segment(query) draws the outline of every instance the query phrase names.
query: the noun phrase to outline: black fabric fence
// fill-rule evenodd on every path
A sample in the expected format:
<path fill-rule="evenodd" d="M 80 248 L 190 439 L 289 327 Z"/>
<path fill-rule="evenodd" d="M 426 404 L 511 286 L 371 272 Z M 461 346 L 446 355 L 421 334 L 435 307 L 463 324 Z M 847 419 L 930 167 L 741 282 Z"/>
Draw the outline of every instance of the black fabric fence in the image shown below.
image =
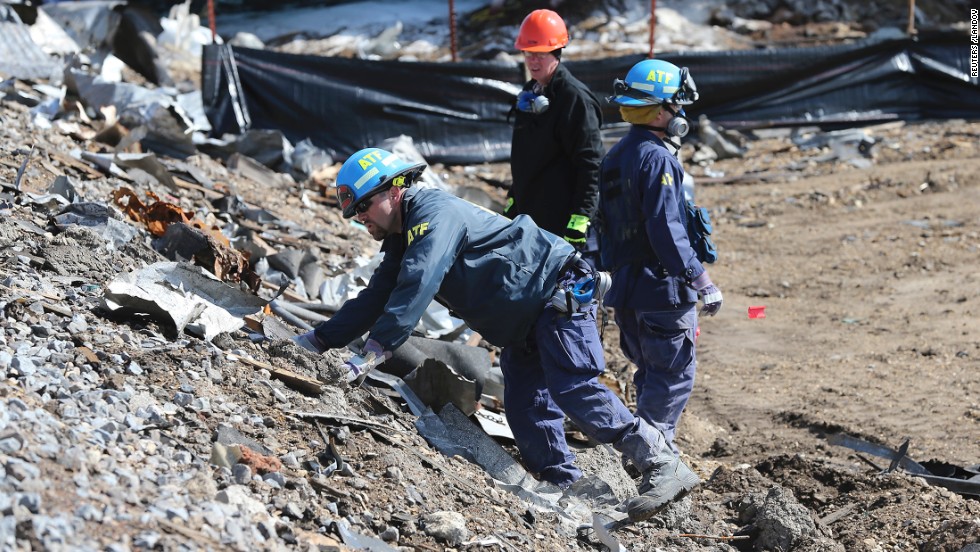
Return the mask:
<path fill-rule="evenodd" d="M 280 129 L 294 144 L 306 138 L 341 159 L 357 150 L 401 134 L 410 136 L 429 162 L 460 164 L 503 161 L 509 158 L 511 129 L 508 112 L 523 80 L 522 66 L 480 61 L 455 63 L 376 61 L 296 55 L 225 46 L 207 47 L 202 70 L 205 107 L 216 134 L 242 132 L 242 127 Z M 701 114 L 732 129 L 813 124 L 831 127 L 850 126 L 887 120 L 980 119 L 980 81 L 969 76 L 969 37 L 962 32 L 944 32 L 903 39 L 863 42 L 850 45 L 721 52 L 667 53 L 658 57 L 690 69 L 702 98 L 686 110 L 693 121 Z M 601 99 L 610 94 L 613 79 L 622 78 L 643 54 L 598 60 L 562 62 Z M 620 122 L 614 106 L 605 105 L 605 124 Z"/>

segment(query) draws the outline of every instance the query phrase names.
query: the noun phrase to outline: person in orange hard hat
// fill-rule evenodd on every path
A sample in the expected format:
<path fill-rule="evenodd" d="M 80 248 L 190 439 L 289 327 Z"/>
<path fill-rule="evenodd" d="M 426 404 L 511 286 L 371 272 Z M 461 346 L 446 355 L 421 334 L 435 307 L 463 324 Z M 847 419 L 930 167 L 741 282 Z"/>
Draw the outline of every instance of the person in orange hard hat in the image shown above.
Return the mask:
<path fill-rule="evenodd" d="M 597 98 L 561 62 L 562 49 L 569 43 L 569 35 L 563 19 L 553 11 L 539 8 L 526 16 L 515 41 L 515 48 L 523 53 L 525 65 L 530 77 L 516 98 L 510 162 L 513 182 L 507 196 L 504 214 L 511 218 L 521 214 L 528 214 L 539 227 L 564 238 L 594 264 L 598 244 L 590 228 L 598 203 L 598 171 L 604 152 L 600 136 L 601 110 Z"/>

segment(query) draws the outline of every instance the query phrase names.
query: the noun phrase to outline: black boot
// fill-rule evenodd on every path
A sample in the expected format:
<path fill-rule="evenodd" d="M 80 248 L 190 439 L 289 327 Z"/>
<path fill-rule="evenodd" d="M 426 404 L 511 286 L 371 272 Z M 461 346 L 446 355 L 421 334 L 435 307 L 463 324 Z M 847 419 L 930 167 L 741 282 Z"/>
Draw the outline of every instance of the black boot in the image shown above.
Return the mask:
<path fill-rule="evenodd" d="M 626 504 L 629 519 L 634 522 L 645 520 L 655 515 L 669 503 L 682 497 L 701 482 L 699 478 L 680 458 L 674 456 L 668 451 L 660 458 L 663 462 L 656 462 L 644 471 L 642 482 L 639 487 L 639 496 L 629 499 Z"/>

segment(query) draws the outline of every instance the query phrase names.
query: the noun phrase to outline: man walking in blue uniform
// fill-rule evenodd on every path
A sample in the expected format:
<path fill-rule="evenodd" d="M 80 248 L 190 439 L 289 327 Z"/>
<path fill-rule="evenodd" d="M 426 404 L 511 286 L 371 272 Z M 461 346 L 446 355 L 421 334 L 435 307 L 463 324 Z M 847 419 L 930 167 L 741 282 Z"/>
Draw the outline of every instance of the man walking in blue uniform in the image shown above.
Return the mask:
<path fill-rule="evenodd" d="M 692 247 L 687 233 L 685 199 L 682 187 L 685 172 L 666 144 L 677 150 L 689 127 L 682 106 L 692 104 L 699 96 L 689 72 L 665 61 L 648 59 L 635 64 L 624 80 L 615 81 L 612 102 L 619 105 L 622 118 L 632 124 L 627 135 L 611 149 L 603 161 L 600 173 L 600 239 L 601 267 L 612 272 L 612 285 L 604 304 L 614 309 L 623 352 L 638 368 L 634 377 L 638 415 L 662 431 L 674 453 L 678 453 L 674 440 L 677 424 L 692 392 L 696 370 L 695 347 L 698 296 L 705 302 L 701 313 L 711 317 L 722 307 L 722 293 L 713 283 Z"/>
<path fill-rule="evenodd" d="M 425 166 L 413 165 L 382 149 L 368 148 L 351 155 L 338 173 L 336 189 L 345 218 L 356 217 L 380 244 L 384 257 L 365 290 L 345 303 L 333 317 L 295 340 L 316 353 L 344 346 L 369 331 L 364 352 L 348 361 L 352 381 L 384 360 L 409 337 L 429 303 L 436 298 L 491 343 L 502 347 L 501 366 L 505 380 L 504 407 L 525 467 L 537 477 L 565 489 L 582 476 L 566 443 L 563 425 L 565 414 L 592 439 L 610 444 L 645 473 L 640 495 L 627 504 L 631 520 L 646 519 L 699 483 L 697 476 L 672 453 L 661 432 L 633 414 L 598 378 L 604 369 L 603 352 L 595 323 L 598 275 L 564 239 L 538 228 L 528 216 L 518 216 L 511 220 L 480 208 L 441 190 L 410 188 Z"/>

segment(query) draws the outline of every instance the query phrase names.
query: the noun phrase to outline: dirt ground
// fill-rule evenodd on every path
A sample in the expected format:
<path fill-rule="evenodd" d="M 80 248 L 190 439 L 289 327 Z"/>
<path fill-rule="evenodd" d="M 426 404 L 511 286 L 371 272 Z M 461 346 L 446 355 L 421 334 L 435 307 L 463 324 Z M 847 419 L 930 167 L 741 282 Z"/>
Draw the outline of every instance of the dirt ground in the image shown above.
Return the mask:
<path fill-rule="evenodd" d="M 801 152 L 777 140 L 753 141 L 748 158 L 716 162 L 711 168 L 727 176 L 698 186 L 698 200 L 714 209 L 721 260 L 709 270 L 725 293 L 725 308 L 717 317 L 702 320 L 699 385 L 690 411 L 702 421 L 719 426 L 726 447 L 740 442 L 739 455 L 748 455 L 756 447 L 780 443 L 789 451 L 801 433 L 818 436 L 833 428 L 895 447 L 905 438 L 911 439 L 910 456 L 921 461 L 933 459 L 965 466 L 980 462 L 980 344 L 973 330 L 980 280 L 975 273 L 978 245 L 977 176 L 980 172 L 977 123 L 949 122 L 867 130 L 876 141 L 871 167 L 859 169 L 844 161 L 812 162 L 826 151 Z M 766 306 L 766 319 L 749 319 L 748 306 Z M 692 444 L 701 450 L 709 439 L 691 431 Z"/>
<path fill-rule="evenodd" d="M 944 463 L 976 470 L 980 461 L 980 347 L 975 328 L 980 280 L 976 273 L 980 233 L 980 123 L 952 121 L 944 123 L 890 124 L 863 130 L 874 144 L 865 156 L 856 147 L 800 149 L 787 134 L 753 138 L 744 157 L 687 167 L 695 177 L 697 201 L 712 210 L 720 259 L 708 270 L 725 295 L 725 306 L 716 317 L 701 319 L 697 384 L 679 430 L 680 445 L 707 482 L 693 498 L 695 513 L 729 492 L 729 471 L 748 464 L 768 479 L 791 490 L 816 520 L 853 506 L 854 511 L 829 525 L 832 539 L 848 550 L 957 550 L 965 544 L 980 542 L 977 498 L 963 500 L 943 489 L 925 486 L 902 476 L 878 476 L 870 463 L 886 469 L 890 461 L 829 443 L 828 435 L 842 433 L 894 449 L 909 439 L 908 457 L 940 469 Z M 607 364 L 628 397 L 629 364 L 618 349 L 615 324 L 606 327 Z M 965 540 L 930 546 L 928 539 L 949 533 L 946 523 L 974 524 Z M 765 318 L 749 318 L 749 307 L 765 306 Z M 805 129 L 796 136 L 801 143 L 822 133 Z M 690 158 L 694 149 L 686 145 L 681 155 Z"/>
<path fill-rule="evenodd" d="M 976 470 L 980 457 L 980 344 L 973 329 L 980 281 L 975 273 L 980 236 L 980 139 L 980 122 L 951 121 L 914 124 L 888 124 L 862 130 L 870 147 L 861 155 L 855 142 L 804 149 L 797 145 L 828 135 L 815 129 L 749 135 L 744 157 L 688 166 L 696 181 L 697 200 L 712 210 L 721 258 L 709 271 L 726 296 L 721 314 L 701 320 L 697 384 L 679 431 L 679 445 L 705 484 L 663 516 L 616 533 L 629 550 L 737 550 L 957 551 L 980 541 L 980 503 L 899 471 L 883 475 L 891 460 L 830 443 L 829 436 L 842 433 L 895 450 L 908 438 L 908 457 L 939 470 L 950 465 Z M 431 471 L 423 478 L 447 491 L 447 498 L 475 526 L 514 527 L 514 511 L 500 520 L 498 506 L 483 504 L 454 479 Z M 775 490 L 788 492 L 814 526 L 808 530 L 775 529 L 750 506 Z M 554 522 L 521 520 L 542 537 L 533 545 L 508 532 L 510 544 L 520 549 L 596 548 L 595 536 L 588 533 L 573 543 L 564 535 L 551 533 Z M 506 180 L 506 165 L 475 168 L 432 167 L 452 184 L 478 186 L 500 200 L 505 191 L 482 183 Z M 615 324 L 604 329 L 611 384 L 628 400 L 631 369 L 619 349 Z M 748 318 L 748 307 L 765 307 L 766 318 Z M 464 467 L 470 481 L 481 479 L 473 465 Z M 391 460 L 389 447 L 383 447 L 375 460 Z M 594 449 L 582 449 L 583 462 L 593 462 Z M 685 146 L 681 158 L 694 158 L 695 147 Z"/>

